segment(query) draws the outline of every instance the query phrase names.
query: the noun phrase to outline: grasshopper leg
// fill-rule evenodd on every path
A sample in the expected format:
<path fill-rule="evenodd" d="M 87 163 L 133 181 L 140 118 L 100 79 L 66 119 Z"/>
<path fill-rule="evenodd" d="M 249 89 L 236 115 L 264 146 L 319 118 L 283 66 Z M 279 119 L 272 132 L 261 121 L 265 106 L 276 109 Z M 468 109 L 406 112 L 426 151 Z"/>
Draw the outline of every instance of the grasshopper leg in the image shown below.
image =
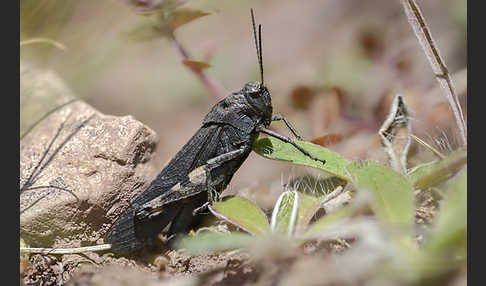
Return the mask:
<path fill-rule="evenodd" d="M 272 121 L 278 121 L 283 120 L 286 125 L 297 139 L 299 140 L 303 140 L 302 136 L 301 136 L 290 122 L 286 117 L 280 114 L 274 114 L 276 115 L 272 115 Z"/>

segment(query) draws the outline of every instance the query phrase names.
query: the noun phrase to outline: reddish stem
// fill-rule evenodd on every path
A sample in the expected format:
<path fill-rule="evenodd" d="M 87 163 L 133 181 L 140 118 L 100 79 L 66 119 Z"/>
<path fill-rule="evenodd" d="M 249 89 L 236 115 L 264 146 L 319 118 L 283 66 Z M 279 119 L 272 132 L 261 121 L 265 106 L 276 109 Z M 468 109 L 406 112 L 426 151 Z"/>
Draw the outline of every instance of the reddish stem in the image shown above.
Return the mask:
<path fill-rule="evenodd" d="M 224 99 L 228 93 L 222 86 L 220 83 L 212 79 L 202 70 L 197 71 L 192 69 L 190 69 L 199 79 L 203 84 L 211 93 L 218 101 Z M 175 44 L 179 52 L 184 59 L 190 59 L 189 53 L 187 51 L 182 45 L 175 37 L 174 33 L 172 32 L 170 37 Z"/>

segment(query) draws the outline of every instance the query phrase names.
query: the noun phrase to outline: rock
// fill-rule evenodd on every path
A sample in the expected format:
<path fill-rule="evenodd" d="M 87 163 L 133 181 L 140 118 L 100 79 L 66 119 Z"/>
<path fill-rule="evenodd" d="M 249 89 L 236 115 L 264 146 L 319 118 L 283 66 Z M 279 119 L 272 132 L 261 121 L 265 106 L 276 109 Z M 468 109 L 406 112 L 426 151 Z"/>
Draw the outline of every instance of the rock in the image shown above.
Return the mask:
<path fill-rule="evenodd" d="M 21 62 L 20 67 L 20 132 L 23 136 L 27 131 L 35 125 L 35 123 L 51 110 L 58 106 L 61 106 L 76 98 L 72 91 L 64 83 L 53 71 L 43 70 L 31 65 L 25 64 Z"/>
<path fill-rule="evenodd" d="M 131 116 L 116 117 L 102 114 L 82 100 L 71 101 L 72 93 L 66 88 L 64 102 L 71 102 L 48 116 L 33 128 L 20 142 L 20 235 L 30 247 L 70 247 L 92 245 L 101 238 L 111 225 L 128 205 L 131 198 L 146 188 L 157 171 L 150 163 L 158 141 L 156 133 Z M 49 81 L 60 79 L 50 74 Z M 46 93 L 34 90 L 30 92 Z M 41 95 L 38 100 L 43 101 Z"/>

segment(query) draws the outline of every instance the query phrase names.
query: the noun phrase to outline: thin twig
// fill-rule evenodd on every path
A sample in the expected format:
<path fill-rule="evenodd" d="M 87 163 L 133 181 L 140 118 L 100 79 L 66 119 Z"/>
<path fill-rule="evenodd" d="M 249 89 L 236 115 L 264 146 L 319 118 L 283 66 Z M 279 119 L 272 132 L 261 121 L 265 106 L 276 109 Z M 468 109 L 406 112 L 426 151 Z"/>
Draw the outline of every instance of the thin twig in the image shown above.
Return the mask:
<path fill-rule="evenodd" d="M 328 194 L 321 203 L 323 205 L 334 199 L 340 195 L 344 190 L 345 189 L 341 186 L 338 186 L 335 190 Z"/>
<path fill-rule="evenodd" d="M 20 194 L 21 194 L 35 182 L 34 178 L 38 175 L 37 170 L 43 167 L 41 167 L 44 160 L 47 156 L 54 143 L 60 135 L 62 130 L 63 130 L 65 121 L 63 122 L 62 122 L 56 133 L 50 142 L 47 147 L 36 166 L 25 182 L 20 189 Z"/>
<path fill-rule="evenodd" d="M 50 115 L 52 114 L 63 107 L 68 105 L 80 99 L 74 98 L 60 105 L 55 107 L 51 110 L 46 113 L 33 124 L 30 126 L 28 130 L 23 133 L 20 137 L 20 141 L 21 140 L 35 127 L 46 118 Z"/>
<path fill-rule="evenodd" d="M 79 202 L 79 199 L 74 192 L 66 188 L 55 186 L 49 185 L 51 186 L 40 186 L 30 187 L 23 190 L 24 192 L 27 191 L 35 190 L 40 189 L 47 189 L 51 188 L 65 191 L 69 193 L 73 196 L 74 196 L 77 202 Z M 20 211 L 20 215 L 22 215 L 25 211 L 29 209 L 44 198 L 48 196 L 51 193 L 46 193 L 31 204 Z"/>
<path fill-rule="evenodd" d="M 403 6 L 409 22 L 413 29 L 415 34 L 419 41 L 435 74 L 438 81 L 448 100 L 454 115 L 461 134 L 463 145 L 467 146 L 467 129 L 461 107 L 451 77 L 447 68 L 439 53 L 437 46 L 431 34 L 420 9 L 415 0 L 400 0 Z"/>
<path fill-rule="evenodd" d="M 52 185 L 48 185 L 50 186 L 40 186 L 30 187 L 24 190 L 26 191 L 40 189 L 47 189 L 51 188 L 68 192 L 69 193 L 76 198 L 77 201 L 79 201 L 79 198 L 70 190 L 66 188 L 56 186 Z"/>
<path fill-rule="evenodd" d="M 92 251 L 100 251 L 107 250 L 111 249 L 111 244 L 101 244 L 101 245 L 73 248 L 20 248 L 20 254 L 26 253 L 49 254 L 71 254 L 82 253 Z"/>
<path fill-rule="evenodd" d="M 35 180 L 42 172 L 53 159 L 56 155 L 67 143 L 76 133 L 80 131 L 82 127 L 94 117 L 96 116 L 96 112 L 82 122 L 72 133 L 68 135 L 64 141 L 53 151 L 53 152 L 48 159 L 47 155 L 52 147 L 52 146 L 63 129 L 64 128 L 64 124 L 67 120 L 62 123 L 56 134 L 49 144 L 41 159 L 30 176 L 27 179 L 27 180 L 21 188 L 19 193 L 22 193 L 29 188 L 34 184 Z M 46 162 L 43 162 L 45 158 L 47 158 Z"/>
<path fill-rule="evenodd" d="M 219 83 L 207 76 L 207 74 L 202 70 L 196 70 L 190 69 L 199 79 L 204 85 L 218 101 L 226 97 L 228 93 Z M 169 34 L 170 38 L 176 46 L 178 51 L 184 59 L 190 59 L 189 53 L 187 51 L 177 39 L 172 30 Z"/>
<path fill-rule="evenodd" d="M 45 194 L 41 196 L 41 197 L 37 199 L 28 206 L 21 210 L 19 214 L 21 215 L 26 211 L 31 208 L 40 201 L 45 198 L 50 194 L 48 193 Z"/>

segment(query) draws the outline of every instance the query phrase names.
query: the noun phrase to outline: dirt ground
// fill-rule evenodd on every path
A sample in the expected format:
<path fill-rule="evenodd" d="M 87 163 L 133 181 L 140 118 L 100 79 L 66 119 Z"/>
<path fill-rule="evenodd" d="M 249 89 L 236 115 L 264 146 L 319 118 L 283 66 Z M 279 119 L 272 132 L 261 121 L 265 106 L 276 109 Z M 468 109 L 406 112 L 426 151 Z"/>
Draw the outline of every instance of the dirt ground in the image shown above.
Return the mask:
<path fill-rule="evenodd" d="M 60 255 L 47 255 L 33 254 L 25 258 L 21 267 L 21 285 L 74 285 L 78 286 L 139 285 L 210 285 L 214 286 L 247 285 L 353 285 L 366 284 L 367 276 L 354 277 L 351 281 L 334 281 L 332 275 L 325 277 L 316 274 L 311 270 L 324 271 L 320 268 L 331 263 L 333 257 L 353 247 L 353 240 L 343 240 L 309 241 L 297 250 L 291 250 L 280 253 L 271 253 L 263 258 L 259 257 L 255 258 L 243 250 L 231 250 L 210 255 L 192 256 L 185 254 L 183 250 L 171 250 L 164 247 L 162 235 L 159 243 L 132 257 L 115 257 L 111 252 L 101 253 L 87 252 L 82 254 Z M 418 228 L 426 229 L 433 221 L 438 209 L 437 201 L 427 192 L 416 192 L 417 206 L 415 219 Z M 466 278 L 462 272 L 451 278 L 449 282 L 442 285 L 462 285 Z M 223 223 L 218 227 L 228 227 Z M 417 237 L 419 244 L 421 238 Z"/>
<path fill-rule="evenodd" d="M 290 278 L 295 279 L 301 275 L 293 270 L 293 275 L 287 275 L 290 270 L 300 264 L 313 263 L 318 263 L 325 260 L 331 253 L 338 253 L 349 247 L 349 243 L 338 241 L 324 243 L 310 242 L 297 253 L 293 253 L 285 257 L 277 257 L 263 261 L 253 261 L 247 253 L 231 251 L 212 255 L 196 256 L 189 256 L 180 251 L 169 250 L 160 255 L 152 255 L 152 262 L 144 261 L 139 258 L 116 258 L 107 254 L 103 255 L 88 252 L 82 255 L 66 255 L 62 256 L 44 255 L 31 255 L 24 270 L 20 285 L 167 285 L 275 285 Z M 306 275 L 301 278 L 307 280 Z"/>

